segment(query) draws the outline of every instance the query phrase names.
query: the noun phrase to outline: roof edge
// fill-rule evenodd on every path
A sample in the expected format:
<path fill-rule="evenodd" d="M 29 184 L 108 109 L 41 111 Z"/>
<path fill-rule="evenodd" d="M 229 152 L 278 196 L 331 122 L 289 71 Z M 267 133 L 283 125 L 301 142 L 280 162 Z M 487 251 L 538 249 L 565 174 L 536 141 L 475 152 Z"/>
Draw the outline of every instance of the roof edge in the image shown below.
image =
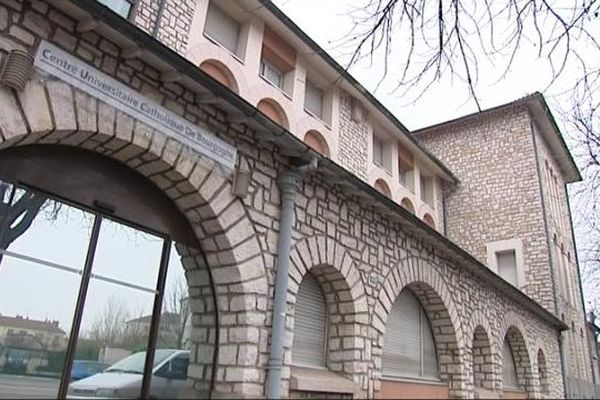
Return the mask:
<path fill-rule="evenodd" d="M 95 0 L 69 0 L 70 4 L 74 4 L 87 13 L 92 15 L 128 40 L 136 43 L 147 51 L 162 59 L 172 67 L 188 78 L 202 85 L 217 94 L 234 107 L 240 109 L 244 114 L 252 117 L 269 132 L 279 137 L 302 154 L 307 154 L 319 160 L 319 165 L 349 184 L 363 191 L 380 209 L 389 210 L 388 214 L 397 215 L 405 223 L 421 232 L 420 237 L 445 254 L 451 253 L 449 258 L 460 259 L 465 262 L 465 269 L 489 283 L 509 298 L 522 306 L 558 330 L 569 330 L 568 326 L 549 311 L 515 287 L 501 278 L 462 248 L 429 226 L 398 204 L 378 191 L 358 177 L 337 164 L 332 160 L 321 155 L 310 148 L 294 135 L 271 120 L 245 100 L 216 81 L 187 59 L 115 13 Z"/>

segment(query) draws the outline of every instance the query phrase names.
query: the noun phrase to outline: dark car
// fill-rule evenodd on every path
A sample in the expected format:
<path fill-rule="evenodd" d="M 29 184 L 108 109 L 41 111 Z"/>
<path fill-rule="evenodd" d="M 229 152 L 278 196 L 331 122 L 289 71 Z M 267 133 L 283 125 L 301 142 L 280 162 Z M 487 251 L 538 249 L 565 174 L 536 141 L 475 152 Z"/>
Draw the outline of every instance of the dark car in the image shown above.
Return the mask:
<path fill-rule="evenodd" d="M 86 378 L 102 371 L 108 366 L 97 361 L 83 360 L 74 360 L 71 371 L 71 376 L 70 374 L 71 381 L 74 381 Z"/>

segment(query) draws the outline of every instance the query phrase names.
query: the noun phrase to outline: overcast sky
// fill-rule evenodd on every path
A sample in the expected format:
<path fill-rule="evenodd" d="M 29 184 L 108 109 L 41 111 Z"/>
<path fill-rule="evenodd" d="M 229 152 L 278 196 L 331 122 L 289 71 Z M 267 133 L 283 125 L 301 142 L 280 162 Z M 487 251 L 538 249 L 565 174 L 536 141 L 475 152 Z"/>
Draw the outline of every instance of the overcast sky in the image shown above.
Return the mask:
<path fill-rule="evenodd" d="M 538 59 L 535 45 L 523 42 L 520 52 L 505 77 L 499 81 L 505 69 L 506 58 L 496 57 L 493 61 L 483 57 L 478 58 L 479 74 L 476 91 L 483 109 L 507 103 L 537 91 L 543 92 L 569 146 L 574 147 L 568 127 L 562 120 L 564 110 L 568 110 L 572 100 L 565 92 L 580 71 L 575 68 L 567 68 L 561 79 L 549 87 L 552 75 L 548 62 Z M 375 90 L 383 74 L 383 63 L 380 57 L 374 65 L 364 61 L 350 68 L 350 73 L 373 94 L 410 130 L 418 129 L 475 112 L 477 108 L 464 83 L 445 78 L 431 86 L 419 100 L 415 101 L 415 96 L 402 96 L 401 92 L 391 90 L 396 86 L 398 73 L 393 68 L 397 54 L 392 56 L 391 69 L 387 79 Z M 370 0 L 274 0 L 277 5 L 303 30 L 340 63 L 345 66 L 347 51 L 340 46 L 352 28 L 352 21 L 348 14 L 353 8 L 361 7 Z M 585 225 L 587 218 L 583 209 L 572 198 L 571 202 L 577 238 L 577 246 L 581 247 L 587 239 Z M 584 282 L 585 301 L 600 302 L 600 276 L 593 276 Z M 392 48 L 397 49 L 405 44 L 407 39 L 397 34 Z M 593 33 L 594 37 L 600 37 L 600 23 L 595 23 Z M 586 182 L 568 186 L 571 192 L 585 186 Z M 588 54 L 585 43 L 579 43 L 582 55 Z M 597 57 L 590 56 L 586 60 L 589 64 L 593 62 L 600 63 Z M 572 7 L 572 2 L 565 0 L 563 10 L 567 7 Z"/>

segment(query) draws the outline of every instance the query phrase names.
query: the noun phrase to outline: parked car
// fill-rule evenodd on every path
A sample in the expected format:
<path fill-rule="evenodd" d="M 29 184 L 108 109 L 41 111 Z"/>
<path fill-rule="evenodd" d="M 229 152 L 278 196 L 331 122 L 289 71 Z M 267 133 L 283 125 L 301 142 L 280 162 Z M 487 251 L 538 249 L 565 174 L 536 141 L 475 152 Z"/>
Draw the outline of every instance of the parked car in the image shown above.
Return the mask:
<path fill-rule="evenodd" d="M 73 383 L 69 386 L 67 398 L 72 399 L 111 398 L 139 398 L 143 375 L 146 352 L 137 352 L 123 359 L 101 372 Z M 189 351 L 185 350 L 163 349 L 157 349 L 155 352 L 150 395 L 155 398 L 176 398 L 184 390 L 189 362 Z"/>
<path fill-rule="evenodd" d="M 108 367 L 108 365 L 101 363 L 97 361 L 85 360 L 74 360 L 72 365 L 70 377 L 71 381 L 75 381 L 83 379 L 89 377 L 98 373 L 102 371 Z"/>

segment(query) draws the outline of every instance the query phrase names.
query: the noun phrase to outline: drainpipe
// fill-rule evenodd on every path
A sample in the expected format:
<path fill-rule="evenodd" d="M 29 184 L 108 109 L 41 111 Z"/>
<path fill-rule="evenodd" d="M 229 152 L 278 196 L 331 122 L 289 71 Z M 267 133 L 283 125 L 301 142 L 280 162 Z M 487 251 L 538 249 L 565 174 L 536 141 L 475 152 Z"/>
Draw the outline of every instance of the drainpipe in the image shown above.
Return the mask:
<path fill-rule="evenodd" d="M 271 399 L 281 399 L 281 383 L 282 379 L 286 310 L 289 275 L 290 254 L 292 231 L 294 220 L 294 212 L 295 198 L 304 175 L 317 168 L 317 159 L 313 158 L 310 162 L 295 166 L 283 172 L 277 181 L 281 192 L 281 206 L 280 229 L 278 241 L 275 290 L 274 297 L 270 355 L 269 359 L 266 386 L 266 398 Z M 297 159 L 296 161 L 304 162 Z"/>
<path fill-rule="evenodd" d="M 546 212 L 546 207 L 543 187 L 542 172 L 540 168 L 539 157 L 537 145 L 537 141 L 535 135 L 534 123 L 533 118 L 530 118 L 530 128 L 532 137 L 535 159 L 536 168 L 540 193 L 543 220 L 546 233 L 546 240 L 548 251 L 554 302 L 554 312 L 555 316 L 559 317 L 559 312 L 557 290 L 555 280 L 554 260 L 549 227 Z M 558 336 L 559 351 L 561 371 L 563 379 L 563 388 L 565 396 L 566 397 L 568 393 L 567 389 L 566 374 L 566 362 L 564 352 L 564 338 L 563 333 L 559 331 Z"/>
<path fill-rule="evenodd" d="M 153 28 L 151 35 L 155 40 L 156 38 L 157 40 L 160 27 L 162 25 L 162 21 L 165 7 L 166 0 L 161 0 L 159 4 L 156 21 Z"/>

